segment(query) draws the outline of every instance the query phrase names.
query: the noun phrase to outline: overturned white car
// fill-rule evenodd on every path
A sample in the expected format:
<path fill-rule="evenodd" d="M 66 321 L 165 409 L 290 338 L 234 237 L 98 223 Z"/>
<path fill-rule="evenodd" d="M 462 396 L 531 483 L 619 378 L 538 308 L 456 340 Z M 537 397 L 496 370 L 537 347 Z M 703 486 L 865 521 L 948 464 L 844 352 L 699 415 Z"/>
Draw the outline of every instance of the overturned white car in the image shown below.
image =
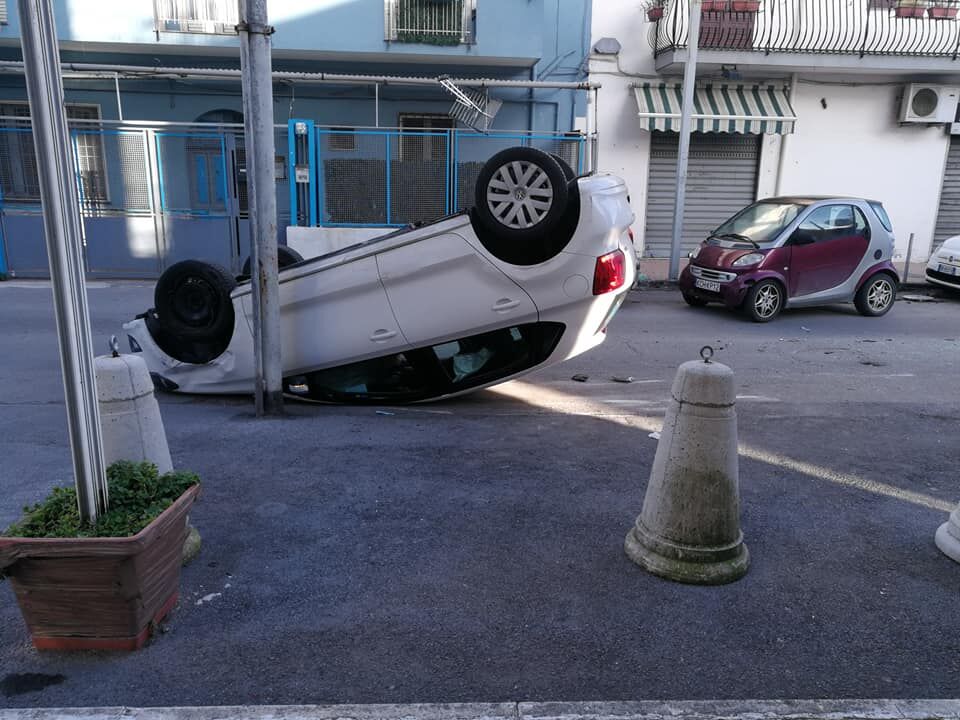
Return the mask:
<path fill-rule="evenodd" d="M 489 160 L 478 177 L 475 208 L 426 224 L 413 226 L 305 261 L 282 247 L 279 286 L 284 383 L 286 392 L 321 401 L 403 403 L 436 399 L 483 388 L 580 354 L 602 342 L 608 325 L 634 280 L 636 260 L 628 229 L 633 219 L 624 182 L 613 175 L 597 174 L 576 178 L 560 159 L 531 148 L 509 148 Z M 185 261 L 167 268 L 155 287 L 155 307 L 124 325 L 132 351 L 141 352 L 159 389 L 192 393 L 253 393 L 255 375 L 249 279 L 231 277 L 224 269 L 197 261 Z"/>

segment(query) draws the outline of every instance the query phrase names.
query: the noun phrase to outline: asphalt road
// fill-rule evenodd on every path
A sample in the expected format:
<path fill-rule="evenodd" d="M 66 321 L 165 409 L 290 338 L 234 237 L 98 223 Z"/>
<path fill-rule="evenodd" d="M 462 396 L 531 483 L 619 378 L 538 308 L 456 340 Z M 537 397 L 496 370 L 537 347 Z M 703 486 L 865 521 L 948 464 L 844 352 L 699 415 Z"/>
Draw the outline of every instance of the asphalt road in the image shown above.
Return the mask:
<path fill-rule="evenodd" d="M 292 405 L 284 419 L 256 421 L 248 399 L 164 396 L 161 403 L 175 465 L 202 473 L 205 494 L 191 516 L 205 537 L 202 554 L 182 575 L 182 601 L 159 635 L 138 654 L 41 654 L 32 649 L 8 583 L 0 583 L 0 706 L 162 705 L 824 697 L 959 697 L 960 688 L 960 567 L 938 552 L 931 538 L 960 494 L 956 465 L 960 422 L 960 300 L 899 304 L 883 319 L 864 319 L 845 307 L 789 312 L 771 325 L 755 325 L 721 309 L 689 310 L 674 291 L 633 292 L 602 348 L 504 387 L 442 404 L 405 408 L 362 408 Z M 753 562 L 749 575 L 734 585 L 707 588 L 678 585 L 648 575 L 627 560 L 621 544 L 639 509 L 656 444 L 648 435 L 662 418 L 674 369 L 708 343 L 737 372 L 743 525 Z M 0 282 L 0 528 L 53 485 L 70 480 L 70 466 L 49 288 Z M 147 307 L 149 285 L 121 284 L 90 289 L 97 349 L 122 320 Z"/>

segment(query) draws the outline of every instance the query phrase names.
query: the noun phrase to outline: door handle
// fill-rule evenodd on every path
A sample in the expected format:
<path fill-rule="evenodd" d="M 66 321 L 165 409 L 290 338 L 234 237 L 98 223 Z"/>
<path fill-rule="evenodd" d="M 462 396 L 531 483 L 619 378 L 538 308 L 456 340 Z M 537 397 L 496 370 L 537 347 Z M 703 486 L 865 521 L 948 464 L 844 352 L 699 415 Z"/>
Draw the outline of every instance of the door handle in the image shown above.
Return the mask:
<path fill-rule="evenodd" d="M 507 298 L 502 298 L 493 305 L 491 309 L 495 312 L 500 313 L 504 313 L 516 308 L 520 305 L 520 301 Z"/>
<path fill-rule="evenodd" d="M 393 338 L 397 335 L 396 331 L 381 329 L 374 332 L 370 337 L 370 341 L 381 343 Z"/>

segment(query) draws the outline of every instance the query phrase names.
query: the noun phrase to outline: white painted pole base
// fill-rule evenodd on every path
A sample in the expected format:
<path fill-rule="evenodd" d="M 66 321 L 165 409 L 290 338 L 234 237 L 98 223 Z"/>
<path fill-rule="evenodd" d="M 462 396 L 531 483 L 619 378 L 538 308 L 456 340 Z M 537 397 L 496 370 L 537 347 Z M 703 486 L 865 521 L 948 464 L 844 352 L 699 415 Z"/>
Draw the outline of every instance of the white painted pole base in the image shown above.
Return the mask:
<path fill-rule="evenodd" d="M 105 462 L 108 466 L 117 460 L 146 461 L 155 464 L 160 474 L 171 472 L 173 467 L 162 420 L 148 369 L 142 358 L 128 354 L 116 356 L 100 356 L 95 359 L 97 384 Z"/>
<path fill-rule="evenodd" d="M 632 560 L 650 572 L 675 581 L 697 584 L 721 584 L 737 580 L 748 571 L 749 556 L 740 527 L 738 472 L 738 451 L 734 380 L 731 369 L 721 364 L 692 361 L 680 365 L 672 389 L 673 398 L 666 415 L 641 513 L 625 540 L 625 551 Z"/>
<path fill-rule="evenodd" d="M 936 545 L 943 553 L 956 562 L 960 563 L 960 504 L 952 513 L 948 521 L 939 527 L 936 533 L 935 538 Z"/>

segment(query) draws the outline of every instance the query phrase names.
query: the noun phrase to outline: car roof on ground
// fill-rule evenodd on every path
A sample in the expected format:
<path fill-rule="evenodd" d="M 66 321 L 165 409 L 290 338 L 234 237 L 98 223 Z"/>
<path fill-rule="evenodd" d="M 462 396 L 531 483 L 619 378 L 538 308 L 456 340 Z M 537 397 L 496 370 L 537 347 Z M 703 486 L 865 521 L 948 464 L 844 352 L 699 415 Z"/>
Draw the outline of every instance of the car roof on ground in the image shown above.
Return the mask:
<path fill-rule="evenodd" d="M 785 196 L 766 198 L 758 202 L 773 202 L 788 203 L 802 205 L 809 205 L 820 202 L 827 201 L 858 201 L 882 204 L 876 201 L 850 196 L 837 196 L 829 195 L 819 196 L 805 195 L 803 196 Z"/>

